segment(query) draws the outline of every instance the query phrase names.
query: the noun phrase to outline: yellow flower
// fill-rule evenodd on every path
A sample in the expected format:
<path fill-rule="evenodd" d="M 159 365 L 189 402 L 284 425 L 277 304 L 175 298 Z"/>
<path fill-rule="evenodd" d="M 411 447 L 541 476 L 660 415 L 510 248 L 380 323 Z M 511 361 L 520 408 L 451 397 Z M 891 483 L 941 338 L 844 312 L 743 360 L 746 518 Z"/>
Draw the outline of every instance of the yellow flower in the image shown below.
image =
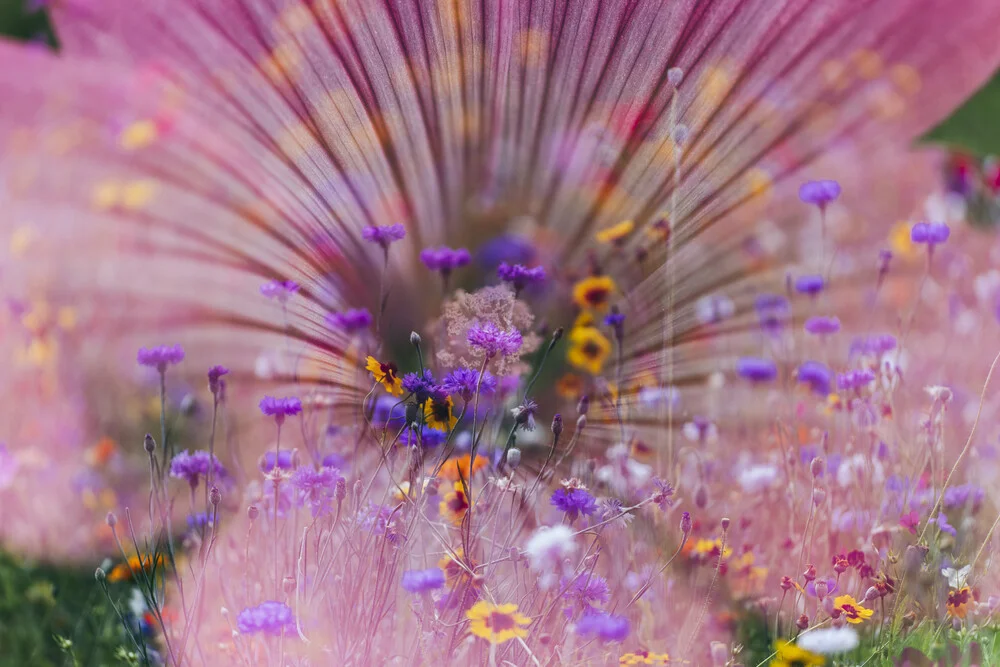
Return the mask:
<path fill-rule="evenodd" d="M 590 276 L 576 283 L 573 289 L 573 301 L 582 308 L 587 308 L 602 312 L 608 308 L 610 296 L 615 291 L 615 282 L 608 276 Z"/>
<path fill-rule="evenodd" d="M 620 244 L 634 229 L 635 225 L 632 220 L 626 220 L 600 231 L 595 236 L 597 241 L 603 243 Z"/>
<path fill-rule="evenodd" d="M 874 611 L 861 606 L 851 595 L 843 595 L 835 598 L 834 603 L 835 608 L 841 610 L 843 616 L 848 623 L 858 624 L 869 618 L 873 615 Z"/>
<path fill-rule="evenodd" d="M 400 396 L 403 392 L 401 379 L 398 375 L 398 370 L 394 363 L 382 364 L 372 356 L 368 356 L 366 368 L 371 373 L 374 380 L 382 385 L 389 394 L 395 396 Z"/>
<path fill-rule="evenodd" d="M 575 367 L 585 370 L 594 375 L 599 374 L 605 361 L 611 352 L 611 343 L 599 330 L 593 327 L 575 328 L 570 332 L 569 339 L 571 346 L 567 354 L 567 362 Z"/>
<path fill-rule="evenodd" d="M 622 655 L 619 660 L 619 665 L 654 665 L 661 666 L 666 665 L 669 661 L 669 655 L 665 653 L 654 653 L 646 651 L 636 651 L 638 652 L 627 653 Z"/>
<path fill-rule="evenodd" d="M 474 635 L 486 639 L 493 644 L 500 644 L 518 637 L 523 638 L 527 637 L 528 633 L 526 626 L 530 623 L 530 619 L 517 611 L 517 605 L 512 603 L 497 606 L 482 599 L 466 612 L 467 618 L 471 621 L 470 630 Z"/>
<path fill-rule="evenodd" d="M 646 228 L 645 232 L 651 241 L 657 242 L 669 240 L 670 234 L 670 228 L 669 219 L 665 216 L 661 216 L 654 221 Z"/>
<path fill-rule="evenodd" d="M 439 560 L 438 566 L 445 574 L 446 586 L 450 589 L 461 590 L 467 586 L 478 591 L 479 586 L 476 579 L 470 574 L 475 571 L 477 564 L 474 560 L 465 558 L 463 548 L 458 548 L 454 555 L 448 553 Z"/>
<path fill-rule="evenodd" d="M 425 402 L 425 420 L 428 427 L 447 432 L 454 428 L 457 423 L 458 419 L 453 413 L 453 402 L 450 396 L 445 396 L 443 400 L 435 399 L 433 396 Z"/>
<path fill-rule="evenodd" d="M 470 474 L 474 474 L 486 466 L 488 462 L 486 458 L 480 455 L 476 455 L 475 460 L 470 464 L 471 455 L 467 454 L 456 459 L 450 459 L 442 465 L 439 474 L 446 479 L 454 481 L 461 479 L 470 480 Z"/>
<path fill-rule="evenodd" d="M 770 663 L 770 667 L 822 667 L 825 663 L 825 658 L 822 656 L 803 649 L 792 643 L 779 640 L 775 644 L 775 648 L 776 654 Z"/>
<path fill-rule="evenodd" d="M 949 616 L 956 618 L 964 619 L 967 615 L 969 602 L 973 599 L 969 587 L 965 586 L 960 589 L 950 591 L 947 598 L 946 609 Z"/>
<path fill-rule="evenodd" d="M 454 525 L 460 525 L 470 507 L 462 482 L 455 482 L 452 491 L 447 493 L 439 505 L 439 511 L 442 517 Z"/>

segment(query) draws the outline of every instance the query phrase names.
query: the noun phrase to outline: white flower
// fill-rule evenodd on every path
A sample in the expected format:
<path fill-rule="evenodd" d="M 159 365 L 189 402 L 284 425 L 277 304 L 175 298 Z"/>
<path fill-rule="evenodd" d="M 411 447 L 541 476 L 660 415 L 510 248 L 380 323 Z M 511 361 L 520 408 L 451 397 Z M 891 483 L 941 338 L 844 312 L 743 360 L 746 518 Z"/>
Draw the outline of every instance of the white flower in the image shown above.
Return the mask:
<path fill-rule="evenodd" d="M 952 589 L 959 589 L 963 587 L 971 570 L 971 565 L 967 565 L 957 570 L 950 568 L 945 568 L 941 570 L 941 574 L 948 579 L 949 585 Z"/>
<path fill-rule="evenodd" d="M 740 485 L 746 493 L 758 493 L 772 486 L 778 476 L 778 470 L 775 466 L 765 464 L 763 465 L 755 465 L 741 471 L 738 479 Z"/>
<path fill-rule="evenodd" d="M 800 636 L 796 643 L 802 649 L 822 655 L 826 655 L 850 652 L 859 646 L 859 638 L 856 630 L 848 626 L 837 628 L 824 628 L 811 631 Z"/>
<path fill-rule="evenodd" d="M 925 387 L 925 390 L 934 402 L 946 403 L 950 401 L 953 395 L 951 390 L 947 387 L 934 385 Z"/>
<path fill-rule="evenodd" d="M 531 568 L 540 574 L 539 585 L 542 589 L 546 589 L 558 581 L 567 567 L 566 560 L 575 553 L 577 546 L 574 540 L 574 531 L 566 525 L 559 524 L 554 526 L 544 526 L 536 530 L 529 539 L 524 550 L 529 560 Z"/>

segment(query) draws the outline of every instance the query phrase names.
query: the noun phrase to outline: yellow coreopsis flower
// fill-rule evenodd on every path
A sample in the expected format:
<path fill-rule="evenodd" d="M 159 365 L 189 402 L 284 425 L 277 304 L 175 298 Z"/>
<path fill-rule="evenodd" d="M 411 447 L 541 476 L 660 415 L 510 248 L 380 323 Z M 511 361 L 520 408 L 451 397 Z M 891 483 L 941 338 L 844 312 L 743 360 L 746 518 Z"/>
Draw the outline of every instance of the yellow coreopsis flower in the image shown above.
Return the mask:
<path fill-rule="evenodd" d="M 775 644 L 775 656 L 770 663 L 770 667 L 820 667 L 825 665 L 825 658 L 822 656 L 803 649 L 792 643 L 779 640 Z"/>
<path fill-rule="evenodd" d="M 425 420 L 428 427 L 447 432 L 454 428 L 457 423 L 458 419 L 453 412 L 453 401 L 450 396 L 438 397 L 432 396 L 425 403 Z"/>
<path fill-rule="evenodd" d="M 378 361 L 372 356 L 368 356 L 366 368 L 371 373 L 374 380 L 382 385 L 389 394 L 395 396 L 399 396 L 403 394 L 402 384 L 402 380 L 398 375 L 398 370 L 394 363 L 382 363 Z"/>
<path fill-rule="evenodd" d="M 610 298 L 615 289 L 615 282 L 608 276 L 591 276 L 577 282 L 573 289 L 573 300 L 580 307 L 602 312 L 608 308 Z"/>
<path fill-rule="evenodd" d="M 482 599 L 465 613 L 470 622 L 470 632 L 476 636 L 483 638 L 493 644 L 500 644 L 518 637 L 523 638 L 528 636 L 526 625 L 530 624 L 530 619 L 517 611 L 517 605 L 512 603 L 497 606 Z"/>
<path fill-rule="evenodd" d="M 460 482 L 455 482 L 453 486 L 453 490 L 447 493 L 441 501 L 439 505 L 439 512 L 443 518 L 454 525 L 461 524 L 470 507 L 470 503 L 466 494 L 464 485 Z"/>
<path fill-rule="evenodd" d="M 570 348 L 567 354 L 567 360 L 570 365 L 585 370 L 594 375 L 600 374 L 604 363 L 611 352 L 611 342 L 597 328 L 593 327 L 574 328 L 569 335 Z"/>
<path fill-rule="evenodd" d="M 835 608 L 841 610 L 843 616 L 848 623 L 857 624 L 861 623 L 872 616 L 874 611 L 861 606 L 851 595 L 843 595 L 835 598 L 834 603 Z"/>

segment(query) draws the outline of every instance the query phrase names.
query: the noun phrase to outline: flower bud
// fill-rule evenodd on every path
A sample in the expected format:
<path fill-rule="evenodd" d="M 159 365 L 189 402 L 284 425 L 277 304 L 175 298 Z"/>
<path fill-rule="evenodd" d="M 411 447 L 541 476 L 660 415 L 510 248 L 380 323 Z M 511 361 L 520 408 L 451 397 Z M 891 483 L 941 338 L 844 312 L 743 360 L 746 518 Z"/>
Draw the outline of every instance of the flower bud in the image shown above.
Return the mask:
<path fill-rule="evenodd" d="M 807 582 L 816 580 L 817 575 L 817 571 L 813 564 L 809 564 L 806 569 L 802 576 Z"/>
<path fill-rule="evenodd" d="M 248 519 L 252 522 L 258 518 L 259 514 L 259 510 L 257 506 L 250 504 L 247 509 L 247 513 Z"/>
<path fill-rule="evenodd" d="M 506 463 L 512 470 L 516 470 L 520 466 L 522 455 L 521 450 L 513 446 L 507 453 L 506 458 Z"/>
<path fill-rule="evenodd" d="M 342 477 L 338 477 L 336 484 L 335 491 L 335 496 L 339 504 L 345 499 L 347 494 L 346 487 L 346 480 Z"/>
<path fill-rule="evenodd" d="M 668 80 L 670 84 L 676 87 L 681 83 L 684 77 L 684 71 L 679 67 L 672 67 L 667 72 L 668 76 Z"/>
<path fill-rule="evenodd" d="M 821 476 L 825 468 L 825 460 L 821 457 L 814 457 L 810 463 L 810 471 L 813 477 L 817 478 Z"/>
<path fill-rule="evenodd" d="M 108 526 L 114 528 L 117 523 L 117 518 L 114 513 L 109 511 L 106 516 L 106 522 Z"/>
<path fill-rule="evenodd" d="M 156 444 L 151 434 L 147 433 L 144 439 L 144 449 L 147 453 L 151 453 L 156 449 Z"/>
<path fill-rule="evenodd" d="M 98 567 L 95 571 L 95 580 L 100 583 L 104 581 L 106 577 L 106 574 L 103 568 Z"/>
<path fill-rule="evenodd" d="M 799 616 L 796 622 L 796 627 L 801 630 L 806 630 L 809 626 L 809 618 L 805 613 Z"/>
<path fill-rule="evenodd" d="M 582 416 L 587 414 L 589 410 L 590 403 L 590 399 L 588 395 L 585 395 L 580 398 L 577 407 L 578 414 Z"/>
<path fill-rule="evenodd" d="M 703 485 L 699 485 L 695 493 L 695 504 L 698 509 L 705 509 L 708 502 L 708 493 L 706 487 Z"/>
<path fill-rule="evenodd" d="M 820 487 L 818 487 L 813 490 L 812 499 L 814 505 L 818 506 L 822 504 L 825 500 L 826 496 L 826 490 Z"/>
<path fill-rule="evenodd" d="M 563 430 L 563 419 L 560 413 L 556 413 L 553 418 L 551 429 L 553 433 L 556 438 L 560 437 Z"/>
<path fill-rule="evenodd" d="M 847 571 L 849 567 L 849 563 L 846 559 L 840 558 L 834 564 L 834 569 L 838 574 L 842 574 Z"/>
<path fill-rule="evenodd" d="M 867 589 L 864 597 L 864 601 L 871 602 L 879 598 L 879 593 L 877 587 L 872 586 Z"/>
<path fill-rule="evenodd" d="M 683 511 L 681 517 L 680 528 L 683 534 L 686 535 L 690 534 L 692 527 L 692 521 L 690 513 L 686 511 Z"/>
<path fill-rule="evenodd" d="M 817 598 L 821 601 L 826 597 L 829 591 L 828 581 L 824 579 L 817 579 L 814 585 Z"/>
<path fill-rule="evenodd" d="M 217 486 L 213 486 L 210 491 L 209 497 L 210 501 L 213 506 L 217 506 L 221 502 L 222 496 L 220 491 Z"/>
<path fill-rule="evenodd" d="M 576 430 L 581 431 L 585 428 L 587 424 L 587 420 L 586 415 L 580 415 L 577 420 L 576 425 Z"/>
<path fill-rule="evenodd" d="M 283 577 L 282 587 L 284 591 L 287 595 L 291 595 L 295 591 L 296 587 L 296 582 L 295 578 L 290 576 Z"/>
<path fill-rule="evenodd" d="M 834 601 L 832 597 L 828 596 L 822 600 L 822 607 L 826 614 L 832 616 L 835 610 Z"/>
<path fill-rule="evenodd" d="M 793 583 L 790 577 L 786 576 L 782 576 L 780 583 L 782 590 L 787 592 L 789 590 L 793 587 Z"/>
<path fill-rule="evenodd" d="M 422 341 L 421 337 L 416 331 L 411 331 L 409 338 L 410 343 L 415 346 L 419 346 Z"/>
<path fill-rule="evenodd" d="M 563 337 L 564 333 L 564 327 L 559 327 L 553 332 L 552 339 L 553 344 L 559 341 Z"/>
<path fill-rule="evenodd" d="M 724 516 L 721 520 L 721 527 L 723 532 L 724 532 L 728 531 L 730 524 L 731 523 L 729 518 Z"/>

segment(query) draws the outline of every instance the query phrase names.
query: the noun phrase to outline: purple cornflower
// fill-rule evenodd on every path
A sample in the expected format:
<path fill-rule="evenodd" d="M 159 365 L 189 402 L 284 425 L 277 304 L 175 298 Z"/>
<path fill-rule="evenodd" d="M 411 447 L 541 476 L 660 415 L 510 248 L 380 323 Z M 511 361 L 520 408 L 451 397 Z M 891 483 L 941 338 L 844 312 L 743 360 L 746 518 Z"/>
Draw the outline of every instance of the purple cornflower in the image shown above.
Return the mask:
<path fill-rule="evenodd" d="M 173 346 L 159 346 L 151 348 L 139 348 L 137 355 L 137 362 L 141 365 L 156 368 L 160 373 L 164 373 L 168 365 L 175 365 L 181 362 L 185 357 L 184 349 L 179 345 Z"/>
<path fill-rule="evenodd" d="M 656 489 L 651 496 L 653 502 L 663 511 L 665 511 L 674 504 L 672 497 L 674 494 L 674 489 L 671 484 L 659 478 L 654 478 L 653 483 Z"/>
<path fill-rule="evenodd" d="M 805 203 L 815 205 L 822 209 L 837 199 L 841 193 L 841 186 L 836 180 L 818 180 L 816 181 L 808 181 L 800 186 L 799 193 L 799 199 Z"/>
<path fill-rule="evenodd" d="M 355 333 L 363 330 L 371 326 L 373 319 L 371 313 L 366 309 L 351 309 L 341 312 L 332 312 L 326 315 L 325 321 L 332 327 L 341 329 L 349 333 Z"/>
<path fill-rule="evenodd" d="M 804 326 L 806 332 L 816 335 L 831 335 L 838 332 L 841 327 L 841 323 L 837 317 L 815 316 L 807 319 Z"/>
<path fill-rule="evenodd" d="M 197 451 L 190 453 L 186 450 L 174 456 L 171 462 L 169 474 L 173 477 L 186 480 L 193 488 L 198 486 L 199 478 L 208 476 L 210 465 L 215 477 L 225 477 L 228 473 L 215 456 L 206 451 Z"/>
<path fill-rule="evenodd" d="M 281 281 L 272 280 L 265 283 L 260 287 L 260 293 L 268 299 L 276 300 L 284 305 L 299 289 L 299 284 L 293 280 Z"/>
<path fill-rule="evenodd" d="M 612 306 L 611 311 L 604 318 L 605 325 L 610 327 L 614 330 L 615 337 L 619 344 L 621 343 L 624 337 L 624 327 L 625 315 L 618 310 L 617 306 Z"/>
<path fill-rule="evenodd" d="M 393 397 L 383 395 L 376 399 L 373 407 L 369 408 L 372 412 L 371 420 L 374 427 L 379 429 L 398 430 L 405 424 L 405 408 L 400 401 Z"/>
<path fill-rule="evenodd" d="M 939 223 L 917 222 L 911 229 L 911 242 L 918 244 L 926 244 L 930 250 L 937 244 L 943 243 L 948 240 L 950 233 L 950 229 L 946 223 Z"/>
<path fill-rule="evenodd" d="M 501 329 L 491 321 L 484 324 L 477 323 L 470 327 L 467 333 L 467 341 L 471 346 L 481 348 L 484 352 L 487 359 L 491 359 L 499 354 L 505 357 L 516 353 L 520 348 L 523 341 L 522 334 L 516 329 L 505 330 Z"/>
<path fill-rule="evenodd" d="M 368 225 L 363 229 L 362 234 L 364 240 L 380 246 L 387 252 L 390 245 L 395 242 L 401 240 L 405 237 L 406 233 L 404 225 L 400 223 L 396 223 L 391 225 L 381 226 Z"/>
<path fill-rule="evenodd" d="M 447 277 L 454 269 L 463 267 L 469 264 L 471 260 L 471 256 L 467 249 L 463 248 L 455 249 L 443 246 L 438 248 L 426 248 L 420 252 L 420 259 L 425 266 L 430 270 L 440 272 L 443 276 Z"/>
<path fill-rule="evenodd" d="M 273 416 L 279 427 L 284 421 L 287 416 L 293 416 L 302 412 L 301 400 L 296 397 L 284 397 L 278 398 L 269 396 L 265 396 L 259 403 L 260 410 L 266 416 Z"/>
<path fill-rule="evenodd" d="M 798 293 L 814 297 L 822 291 L 825 285 L 823 277 L 819 275 L 805 275 L 799 277 L 795 280 L 794 287 Z"/>
<path fill-rule="evenodd" d="M 797 373 L 797 380 L 802 383 L 809 385 L 814 393 L 825 396 L 829 394 L 832 377 L 832 373 L 826 365 L 815 361 L 806 361 L 799 366 Z"/>
<path fill-rule="evenodd" d="M 768 382 L 774 380 L 777 376 L 777 369 L 776 365 L 773 361 L 754 357 L 743 357 L 738 360 L 736 364 L 736 371 L 739 376 L 754 383 Z"/>
<path fill-rule="evenodd" d="M 189 529 L 199 531 L 207 527 L 212 527 L 212 518 L 210 514 L 205 512 L 201 512 L 199 513 L 191 514 L 187 516 L 186 521 Z"/>
<path fill-rule="evenodd" d="M 427 401 L 431 394 L 438 389 L 432 373 L 429 369 L 424 369 L 422 376 L 415 373 L 409 373 L 404 376 L 402 380 L 402 386 L 404 390 L 414 395 L 418 403 L 423 403 Z"/>
<path fill-rule="evenodd" d="M 295 631 L 295 624 L 294 615 L 290 607 L 283 603 L 275 601 L 266 601 L 254 607 L 249 607 L 242 610 L 237 617 L 237 627 L 240 633 L 245 635 L 261 633 L 271 635 L 279 635 Z"/>
<path fill-rule="evenodd" d="M 443 571 L 437 567 L 433 567 L 425 570 L 410 570 L 403 572 L 401 579 L 401 585 L 404 590 L 414 594 L 419 594 L 426 593 L 443 587 L 445 583 L 445 576 Z"/>
<path fill-rule="evenodd" d="M 426 449 L 437 447 L 447 440 L 448 434 L 444 431 L 424 426 L 419 430 L 419 437 L 415 430 L 411 428 L 405 430 L 400 436 L 398 443 L 404 446 L 421 446 Z"/>
<path fill-rule="evenodd" d="M 607 603 L 610 596 L 609 586 L 605 578 L 595 574 L 582 573 L 570 582 L 564 578 L 560 586 L 564 590 L 563 597 L 581 610 L 589 610 L 598 605 Z M 573 611 L 567 608 L 567 612 Z"/>
<path fill-rule="evenodd" d="M 583 637 L 596 636 L 602 643 L 619 642 L 624 641 L 630 632 L 630 625 L 627 618 L 603 612 L 592 612 L 584 615 L 576 625 L 575 632 Z"/>
<path fill-rule="evenodd" d="M 322 466 L 327 467 L 336 468 L 340 470 L 344 470 L 348 467 L 347 460 L 343 455 L 333 452 L 324 456 L 322 460 Z"/>
<path fill-rule="evenodd" d="M 476 261 L 484 270 L 488 272 L 496 269 L 501 262 L 527 264 L 531 263 L 537 254 L 535 248 L 529 240 L 519 235 L 503 234 L 488 241 L 477 250 Z"/>
<path fill-rule="evenodd" d="M 301 466 L 295 470 L 291 477 L 291 486 L 297 490 L 297 505 L 302 506 L 308 506 L 314 518 L 327 514 L 331 510 L 338 480 L 342 478 L 336 468 L 324 467 L 318 470 L 311 466 Z"/>
<path fill-rule="evenodd" d="M 935 520 L 935 521 L 939 529 L 943 532 L 955 537 L 957 533 L 956 529 L 949 523 L 945 514 L 940 512 Z"/>
<path fill-rule="evenodd" d="M 519 294 L 527 285 L 540 284 L 546 279 L 546 273 L 543 266 L 539 266 L 529 268 L 521 264 L 509 264 L 505 262 L 500 264 L 497 270 L 497 274 L 501 281 L 511 284 L 516 294 Z"/>
<path fill-rule="evenodd" d="M 225 375 L 229 374 L 229 369 L 220 365 L 212 366 L 208 371 L 209 391 L 214 395 L 218 394 L 220 389 L 220 378 Z"/>
<path fill-rule="evenodd" d="M 573 521 L 581 515 L 589 516 L 594 514 L 597 510 L 597 504 L 595 498 L 584 488 L 559 488 L 553 494 L 550 501 L 551 505 L 563 512 L 569 520 Z"/>
<path fill-rule="evenodd" d="M 472 401 L 475 397 L 478 384 L 480 396 L 486 396 L 494 393 L 497 385 L 497 380 L 489 371 L 483 372 L 482 381 L 479 383 L 479 371 L 469 368 L 460 368 L 454 370 L 444 378 L 441 386 L 446 392 L 454 397 L 459 396 L 466 402 Z"/>
<path fill-rule="evenodd" d="M 897 348 L 897 341 L 896 337 L 890 334 L 878 334 L 872 336 L 861 338 L 855 338 L 851 343 L 849 350 L 849 356 L 853 356 L 857 354 L 879 356 Z"/>
<path fill-rule="evenodd" d="M 273 451 L 266 451 L 260 460 L 258 467 L 261 472 L 266 474 L 272 471 L 275 466 L 275 461 L 277 458 L 277 467 L 282 470 L 290 470 L 293 466 L 293 452 L 289 450 L 280 450 L 277 454 Z"/>
<path fill-rule="evenodd" d="M 860 369 L 858 370 L 852 370 L 842 374 L 837 374 L 837 387 L 841 390 L 855 390 L 863 388 L 875 380 L 875 373 L 867 369 Z"/>

